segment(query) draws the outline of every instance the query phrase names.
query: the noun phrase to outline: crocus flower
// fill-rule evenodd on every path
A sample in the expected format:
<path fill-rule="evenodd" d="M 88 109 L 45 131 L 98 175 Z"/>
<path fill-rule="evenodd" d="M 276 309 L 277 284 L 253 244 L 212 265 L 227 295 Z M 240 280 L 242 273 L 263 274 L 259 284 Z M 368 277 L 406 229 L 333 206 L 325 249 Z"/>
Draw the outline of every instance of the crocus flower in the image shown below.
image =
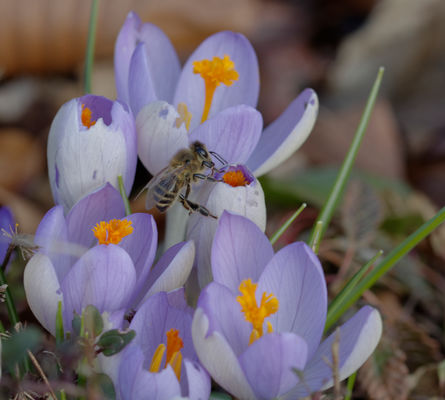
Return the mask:
<path fill-rule="evenodd" d="M 0 264 L 3 263 L 8 248 L 11 241 L 11 230 L 14 229 L 14 221 L 12 213 L 8 207 L 2 206 L 0 209 Z"/>
<path fill-rule="evenodd" d="M 66 213 L 79 199 L 108 182 L 117 188 L 119 174 L 123 179 L 125 189 L 128 195 L 134 180 L 137 158 L 135 123 L 132 114 L 128 110 L 126 106 L 116 101 L 112 101 L 100 96 L 87 95 L 71 100 L 63 105 L 54 119 L 49 133 L 48 144 L 48 166 L 50 183 L 55 203 L 63 206 Z"/>
<path fill-rule="evenodd" d="M 335 333 L 321 342 L 327 311 L 327 291 L 322 268 L 317 258 L 308 246 L 303 243 L 292 243 L 275 254 L 266 236 L 248 219 L 225 212 L 220 219 L 212 250 L 212 266 L 214 281 L 201 292 L 192 325 L 192 335 L 196 351 L 201 362 L 216 382 L 237 398 L 248 399 L 299 399 L 332 386 L 332 345 L 336 337 Z M 360 367 L 373 351 L 381 336 L 382 323 L 378 311 L 366 305 L 339 328 L 338 370 L 340 379 L 344 379 Z"/>
<path fill-rule="evenodd" d="M 164 292 L 159 293 L 151 297 L 138 309 L 129 327 L 136 332 L 136 337 L 120 358 L 118 385 L 120 394 L 122 400 L 155 399 L 171 399 L 177 397 L 192 399 L 208 399 L 210 394 L 210 377 L 199 363 L 193 345 L 191 334 L 192 311 L 185 302 L 183 288 L 168 294 Z"/>
<path fill-rule="evenodd" d="M 243 35 L 229 31 L 216 33 L 205 40 L 194 52 L 180 71 L 177 57 L 170 42 L 163 32 L 152 24 L 143 24 L 135 13 L 130 12 L 119 34 L 115 48 L 115 59 L 116 81 L 119 99 L 130 104 L 136 119 L 138 135 L 138 155 L 150 173 L 155 174 L 165 167 L 178 149 L 185 147 L 192 139 L 194 129 L 204 122 L 217 116 L 223 110 L 243 104 L 243 111 L 256 106 L 259 92 L 259 78 L 257 57 L 250 43 Z M 312 129 L 318 110 L 318 100 L 314 91 L 306 88 L 288 107 L 280 117 L 255 138 L 238 131 L 228 135 L 249 157 L 245 160 L 234 160 L 245 165 L 258 176 L 267 172 L 289 157 L 306 139 Z M 219 136 L 221 129 L 210 130 L 212 139 L 204 142 L 210 150 L 218 151 L 210 145 L 226 139 Z M 240 110 L 234 108 L 232 112 L 239 114 Z M 241 118 L 239 123 L 250 123 Z M 152 105 L 156 100 L 161 101 Z"/>
<path fill-rule="evenodd" d="M 80 314 L 85 306 L 92 304 L 101 312 L 108 312 L 113 326 L 121 327 L 124 313 L 137 306 L 140 301 L 156 292 L 173 290 L 183 285 L 189 274 L 194 258 L 194 243 L 180 243 L 166 252 L 160 259 L 155 267 L 151 269 L 157 246 L 157 231 L 153 216 L 146 214 L 132 214 L 126 217 L 120 193 L 108 183 L 103 188 L 88 195 L 76 203 L 65 217 L 62 206 L 55 206 L 45 215 L 36 232 L 35 241 L 40 248 L 39 252 L 32 257 L 25 268 L 24 283 L 27 299 L 31 309 L 41 324 L 54 335 L 58 302 L 62 301 L 65 330 L 70 330 L 74 311 Z"/>

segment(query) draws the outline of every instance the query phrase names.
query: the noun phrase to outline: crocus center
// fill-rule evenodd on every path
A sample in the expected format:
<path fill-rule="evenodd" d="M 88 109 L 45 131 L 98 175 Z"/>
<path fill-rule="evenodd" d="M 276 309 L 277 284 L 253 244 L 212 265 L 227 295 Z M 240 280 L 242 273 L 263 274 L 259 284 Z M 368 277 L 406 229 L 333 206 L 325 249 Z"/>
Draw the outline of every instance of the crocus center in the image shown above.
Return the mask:
<path fill-rule="evenodd" d="M 120 220 L 116 219 L 113 219 L 107 222 L 102 221 L 97 224 L 92 230 L 95 236 L 98 240 L 100 244 L 118 244 L 124 237 L 129 235 L 133 232 L 132 221 L 128 221 L 127 219 Z"/>
<path fill-rule="evenodd" d="M 222 83 L 230 87 L 239 77 L 239 75 L 235 68 L 235 65 L 228 55 L 224 55 L 224 58 L 214 56 L 212 60 L 205 59 L 200 61 L 194 61 L 193 64 L 194 67 L 193 72 L 196 74 L 200 74 L 204 81 L 205 85 L 205 100 L 201 123 L 207 119 L 211 106 L 216 87 Z"/>
<path fill-rule="evenodd" d="M 230 171 L 226 172 L 223 176 L 223 179 L 226 184 L 228 184 L 233 187 L 244 186 L 248 185 L 248 182 L 246 178 L 241 170 L 237 170 L 235 171 Z"/>
<path fill-rule="evenodd" d="M 192 115 L 188 110 L 187 105 L 184 103 L 179 103 L 177 107 L 177 111 L 179 115 L 179 117 L 175 119 L 175 124 L 176 128 L 180 127 L 183 122 L 188 132 L 190 125 L 192 117 Z"/>
<path fill-rule="evenodd" d="M 265 318 L 277 312 L 279 307 L 279 301 L 272 293 L 268 295 L 264 291 L 261 298 L 260 305 L 257 304 L 255 294 L 258 284 L 251 281 L 251 279 L 241 281 L 239 288 L 241 295 L 237 297 L 237 300 L 241 306 L 241 310 L 244 314 L 246 320 L 252 324 L 252 332 L 250 336 L 249 344 L 252 343 L 263 335 L 263 327 Z M 271 323 L 266 320 L 267 329 L 267 333 L 271 333 L 273 330 Z"/>
<path fill-rule="evenodd" d="M 159 372 L 164 354 L 165 352 L 166 354 L 165 364 L 164 369 L 169 365 L 171 366 L 179 382 L 181 371 L 182 355 L 180 351 L 183 347 L 183 341 L 179 335 L 179 331 L 174 329 L 170 329 L 166 334 L 167 338 L 167 344 L 166 346 L 162 343 L 158 345 L 152 358 L 150 366 L 149 371 L 154 373 Z"/>
<path fill-rule="evenodd" d="M 92 120 L 92 113 L 91 109 L 87 107 L 83 104 L 82 106 L 81 117 L 81 121 L 84 126 L 88 128 L 89 128 L 94 125 L 95 125 L 96 121 Z"/>

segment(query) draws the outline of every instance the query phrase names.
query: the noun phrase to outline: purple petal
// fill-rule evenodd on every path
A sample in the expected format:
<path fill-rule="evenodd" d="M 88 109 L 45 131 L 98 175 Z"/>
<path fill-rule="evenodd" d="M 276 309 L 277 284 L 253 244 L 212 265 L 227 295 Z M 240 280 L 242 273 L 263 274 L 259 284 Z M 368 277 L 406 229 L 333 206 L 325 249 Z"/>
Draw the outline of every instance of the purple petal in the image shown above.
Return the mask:
<path fill-rule="evenodd" d="M 11 229 L 14 230 L 14 222 L 13 218 L 12 213 L 8 207 L 2 206 L 4 207 L 0 207 L 0 229 L 4 229 L 6 232 L 10 233 Z M 0 232 L 0 262 L 2 263 L 5 257 L 8 248 L 11 241 L 11 239 L 4 235 Z"/>
<path fill-rule="evenodd" d="M 248 219 L 225 211 L 219 219 L 218 227 L 215 234 L 212 247 L 212 269 L 214 281 L 222 284 L 226 286 L 236 293 L 242 280 L 248 279 L 257 282 L 266 265 L 273 258 L 273 248 L 269 241 L 262 231 L 252 222 Z"/>
<path fill-rule="evenodd" d="M 139 291 L 146 285 L 146 281 L 156 253 L 157 243 L 157 229 L 156 224 L 152 215 L 141 213 L 129 215 L 126 219 L 132 222 L 133 232 L 129 235 L 123 238 L 119 244 L 130 256 L 135 266 L 137 283 L 132 295 L 130 302 L 131 305 L 136 299 L 140 297 Z"/>
<path fill-rule="evenodd" d="M 272 399 L 277 397 L 291 388 L 299 381 L 293 369 L 302 370 L 306 363 L 307 355 L 307 346 L 304 340 L 300 337 L 292 333 L 271 333 L 263 336 L 250 345 L 247 349 L 240 357 L 240 363 L 252 388 L 259 399 Z"/>
<path fill-rule="evenodd" d="M 130 60 L 137 43 L 138 31 L 141 25 L 141 21 L 138 15 L 134 12 L 130 12 L 127 16 L 125 21 L 119 33 L 115 44 L 114 59 L 115 78 L 116 82 L 117 96 L 119 100 L 129 105 L 129 98 L 128 85 Z"/>
<path fill-rule="evenodd" d="M 308 345 L 308 358 L 312 357 L 318 346 L 324 329 L 327 309 L 327 290 L 323 272 L 319 261 L 310 248 L 302 242 L 298 242 L 289 245 L 277 252 L 265 269 L 259 280 L 256 294 L 257 300 L 261 299 L 262 293 L 273 293 L 279 301 L 279 311 L 268 318 L 275 332 L 292 332 L 302 337 Z"/>
<path fill-rule="evenodd" d="M 181 377 L 181 385 L 184 381 L 184 386 L 187 386 L 181 391 L 188 399 L 193 400 L 199 400 L 208 399 L 210 396 L 211 386 L 211 382 L 210 378 L 208 374 L 201 365 L 197 362 L 193 362 L 187 359 L 183 359 L 182 369 L 181 373 L 185 375 L 185 379 Z"/>
<path fill-rule="evenodd" d="M 147 299 L 137 311 L 130 325 L 130 329 L 134 329 L 137 334 L 134 340 L 141 348 L 146 359 L 151 359 L 157 347 L 162 343 L 166 344 L 166 333 L 171 329 L 175 329 L 179 331 L 179 335 L 183 341 L 184 346 L 181 350 L 182 355 L 192 360 L 196 360 L 196 355 L 193 346 L 191 335 L 192 310 L 186 306 L 185 299 L 183 295 L 182 305 L 178 308 L 173 306 L 170 302 L 167 293 L 163 292 L 154 295 Z"/>
<path fill-rule="evenodd" d="M 340 380 L 345 379 L 354 372 L 367 360 L 374 350 L 380 339 L 382 331 L 382 323 L 380 315 L 378 311 L 371 307 L 365 306 L 358 311 L 355 315 L 339 328 L 339 372 Z M 307 396 L 307 388 L 310 388 L 311 392 L 322 390 L 332 386 L 332 370 L 328 363 L 332 363 L 332 345 L 337 336 L 335 332 L 326 339 L 322 343 L 315 354 L 306 366 L 303 372 L 304 378 L 304 384 L 300 383 L 284 397 L 289 400 Z"/>
<path fill-rule="evenodd" d="M 69 269 L 76 259 L 69 256 L 72 255 L 80 257 L 88 248 L 74 247 L 77 245 L 69 243 L 66 222 L 62 206 L 55 206 L 47 212 L 41 221 L 36 231 L 34 242 L 39 248 L 39 253 L 45 254 L 50 258 L 53 265 L 59 281 L 63 280 Z M 73 250 L 77 250 L 77 254 L 73 254 Z"/>
<path fill-rule="evenodd" d="M 66 218 L 68 229 L 68 236 L 70 241 L 89 247 L 98 242 L 94 235 L 92 230 L 96 224 L 102 221 L 108 221 L 112 219 L 121 219 L 126 215 L 122 198 L 117 190 L 108 183 L 104 187 L 82 198 L 72 209 L 68 214 Z"/>
<path fill-rule="evenodd" d="M 146 46 L 145 42 L 139 42 L 131 58 L 128 83 L 129 91 L 129 99 L 132 112 L 136 116 L 144 106 L 154 101 L 158 100 L 155 90 L 154 84 L 148 65 Z"/>
<path fill-rule="evenodd" d="M 202 117 L 205 95 L 205 85 L 201 76 L 193 73 L 193 62 L 205 59 L 211 60 L 216 56 L 223 58 L 227 54 L 235 64 L 235 68 L 239 74 L 239 79 L 230 86 L 221 85 L 216 89 L 209 114 L 209 118 L 226 108 L 240 104 L 245 104 L 255 107 L 257 103 L 259 90 L 259 71 L 257 57 L 249 41 L 242 34 L 226 31 L 212 35 L 203 42 L 190 57 L 184 67 L 179 79 L 174 98 L 174 104 L 185 103 L 193 116 L 191 126 L 193 128 L 199 125 Z"/>
<path fill-rule="evenodd" d="M 144 286 L 144 290 L 146 294 L 143 301 L 154 294 L 162 291 L 169 292 L 181 287 L 184 285 L 189 275 L 193 265 L 195 250 L 195 246 L 193 242 L 189 241 L 190 242 L 182 242 L 175 245 L 168 249 L 162 256 L 158 262 L 151 270 L 147 281 Z"/>
<path fill-rule="evenodd" d="M 121 364 L 119 370 L 119 381 L 120 397 L 124 400 L 146 400 L 149 393 L 149 399 L 158 400 L 172 399 L 176 396 L 181 396 L 180 386 L 175 374 L 171 367 L 166 368 L 157 373 L 149 373 L 148 366 L 144 365 L 144 358 L 141 350 L 136 345 L 132 345 L 123 353 Z"/>
<path fill-rule="evenodd" d="M 316 93 L 311 89 L 306 89 L 296 98 L 278 118 L 265 129 L 253 153 L 248 160 L 247 165 L 254 173 L 257 177 L 270 171 L 291 156 L 304 142 L 310 133 L 314 125 L 318 112 L 318 99 Z"/>
<path fill-rule="evenodd" d="M 35 254 L 27 264 L 24 273 L 24 288 L 26 295 L 27 301 L 32 311 L 38 320 L 51 334 L 55 335 L 55 327 L 58 302 L 62 300 L 62 295 L 59 290 L 60 286 L 56 273 L 50 259 L 46 255 L 40 254 Z"/>
<path fill-rule="evenodd" d="M 143 108 L 137 116 L 136 123 L 138 138 L 138 153 L 142 162 L 149 172 L 154 175 L 166 167 L 171 159 L 180 149 L 188 147 L 188 138 L 187 131 L 183 123 L 178 128 L 175 123 L 179 115 L 174 107 L 162 101 L 158 101 L 150 104 Z"/>
<path fill-rule="evenodd" d="M 240 355 L 248 347 L 252 326 L 245 320 L 244 315 L 241 310 L 241 306 L 236 300 L 236 296 L 226 287 L 217 283 L 213 282 L 203 289 L 198 301 L 198 308 L 202 309 L 208 318 L 209 322 L 209 334 L 217 330 L 226 340 L 236 355 Z"/>
<path fill-rule="evenodd" d="M 71 323 L 74 311 L 80 314 L 86 305 L 94 305 L 101 313 L 105 311 L 111 313 L 125 309 L 136 282 L 136 275 L 132 260 L 127 252 L 114 244 L 96 246 L 83 255 L 66 276 L 62 282 L 61 287 L 64 298 L 64 318 L 65 326 L 71 327 Z"/>
<path fill-rule="evenodd" d="M 200 361 L 207 371 L 218 384 L 237 398 L 246 400 L 255 399 L 252 389 L 249 385 L 235 353 L 221 333 L 217 331 L 209 330 L 209 319 L 205 312 L 202 308 L 198 307 L 193 317 L 192 330 L 193 342 Z"/>
<path fill-rule="evenodd" d="M 217 153 L 225 159 L 229 164 L 236 163 L 245 163 L 249 158 L 256 146 L 260 138 L 263 124 L 261 114 L 253 108 L 245 105 L 240 105 L 227 108 L 194 129 L 190 135 L 190 143 L 197 140 L 206 144 L 208 149 Z"/>

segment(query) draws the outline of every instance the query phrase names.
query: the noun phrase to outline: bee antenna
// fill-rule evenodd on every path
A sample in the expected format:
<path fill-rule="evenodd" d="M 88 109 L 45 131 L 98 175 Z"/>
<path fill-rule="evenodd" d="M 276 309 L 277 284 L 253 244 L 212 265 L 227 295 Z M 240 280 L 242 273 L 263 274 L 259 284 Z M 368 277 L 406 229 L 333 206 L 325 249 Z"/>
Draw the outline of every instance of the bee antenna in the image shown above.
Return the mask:
<path fill-rule="evenodd" d="M 210 154 L 214 156 L 221 164 L 226 165 L 228 164 L 226 160 L 217 153 L 213 151 L 210 151 Z"/>

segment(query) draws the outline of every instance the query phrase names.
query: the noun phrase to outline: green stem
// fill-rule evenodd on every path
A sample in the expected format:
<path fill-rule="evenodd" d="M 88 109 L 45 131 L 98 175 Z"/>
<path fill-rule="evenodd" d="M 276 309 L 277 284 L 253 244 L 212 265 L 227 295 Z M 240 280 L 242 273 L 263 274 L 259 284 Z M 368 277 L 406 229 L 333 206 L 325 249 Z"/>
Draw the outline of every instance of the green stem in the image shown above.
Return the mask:
<path fill-rule="evenodd" d="M 323 226 L 324 224 L 322 220 L 318 220 L 315 225 L 314 228 L 312 237 L 309 243 L 309 245 L 315 254 L 318 254 L 319 250 L 319 246 L 320 244 Z"/>
<path fill-rule="evenodd" d="M 98 6 L 98 0 L 92 0 L 90 15 L 88 35 L 87 42 L 85 63 L 84 78 L 84 89 L 85 93 L 91 93 L 91 78 L 94 60 L 94 54 L 96 31 L 97 22 Z"/>
<path fill-rule="evenodd" d="M 317 241 L 320 241 L 328 226 L 342 196 L 358 151 L 366 130 L 374 105 L 376 101 L 380 86 L 383 78 L 384 68 L 380 67 L 375 81 L 370 93 L 361 119 L 348 152 L 340 169 L 335 182 L 333 186 L 326 202 L 321 211 L 317 221 L 323 221 L 323 225 Z M 314 247 L 318 248 L 318 243 L 314 241 L 316 230 L 315 232 L 316 224 L 310 236 L 309 243 L 314 243 Z"/>
<path fill-rule="evenodd" d="M 357 372 L 354 372 L 348 379 L 347 383 L 347 387 L 346 394 L 344 398 L 344 400 L 350 400 L 352 395 L 352 393 L 354 386 L 356 378 Z"/>
<path fill-rule="evenodd" d="M 119 190 L 121 197 L 122 197 L 125 209 L 126 216 L 130 215 L 131 214 L 131 210 L 129 200 L 126 194 L 126 193 L 122 176 L 120 174 L 118 177 L 118 182 Z"/>
<path fill-rule="evenodd" d="M 304 202 L 292 215 L 272 236 L 270 239 L 271 244 L 274 245 L 281 236 L 289 227 L 292 223 L 301 213 L 306 207 L 308 205 Z"/>
<path fill-rule="evenodd" d="M 363 293 L 374 285 L 380 277 L 386 273 L 404 256 L 426 237 L 437 227 L 445 221 L 445 207 L 443 207 L 435 216 L 425 223 L 409 236 L 385 257 L 380 264 L 362 279 L 354 288 L 344 301 L 338 316 L 339 317 L 352 305 L 360 298 Z"/>

